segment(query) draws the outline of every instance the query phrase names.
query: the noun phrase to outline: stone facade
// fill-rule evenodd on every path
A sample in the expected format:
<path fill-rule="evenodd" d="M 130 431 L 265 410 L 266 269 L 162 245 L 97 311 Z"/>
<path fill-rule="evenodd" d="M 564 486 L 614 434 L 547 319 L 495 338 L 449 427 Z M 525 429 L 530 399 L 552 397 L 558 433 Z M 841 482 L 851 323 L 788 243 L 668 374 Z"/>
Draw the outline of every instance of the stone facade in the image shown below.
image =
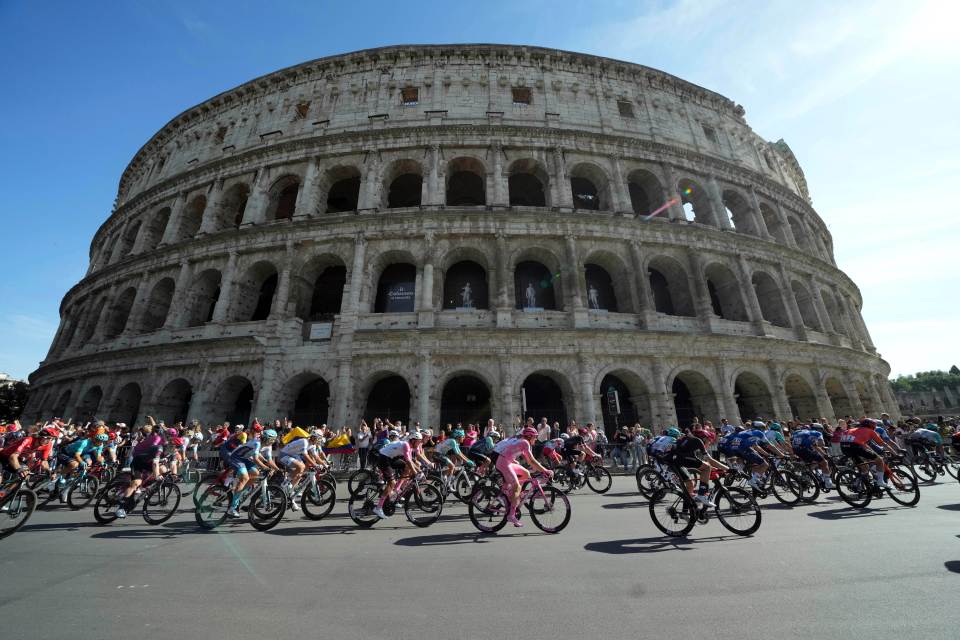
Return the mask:
<path fill-rule="evenodd" d="M 895 395 L 901 413 L 906 416 L 912 416 L 935 419 L 939 416 L 951 417 L 960 415 L 960 387 L 945 387 L 941 389 L 934 389 L 927 391 L 896 391 Z"/>
<path fill-rule="evenodd" d="M 785 142 L 767 143 L 751 131 L 740 106 L 716 94 L 651 68 L 597 57 L 531 47 L 452 45 L 376 49 L 316 60 L 253 80 L 176 116 L 139 151 L 122 176 L 114 210 L 91 243 L 89 273 L 62 299 L 61 324 L 45 361 L 33 375 L 28 417 L 92 415 L 128 421 L 148 415 L 215 420 L 296 415 L 299 421 L 350 424 L 378 412 L 434 425 L 462 412 L 464 420 L 486 414 L 507 421 L 522 411 L 584 421 L 671 423 L 697 415 L 836 416 L 898 411 L 887 377 L 859 312 L 862 302 L 856 285 L 834 264 L 831 235 L 811 204 L 801 168 Z"/>

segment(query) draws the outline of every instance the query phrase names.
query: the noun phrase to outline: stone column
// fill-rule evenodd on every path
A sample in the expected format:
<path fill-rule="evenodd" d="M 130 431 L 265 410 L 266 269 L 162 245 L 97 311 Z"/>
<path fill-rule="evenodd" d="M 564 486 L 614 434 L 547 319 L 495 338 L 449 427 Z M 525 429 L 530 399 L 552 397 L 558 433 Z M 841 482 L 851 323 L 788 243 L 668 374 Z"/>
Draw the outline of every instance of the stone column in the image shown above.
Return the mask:
<path fill-rule="evenodd" d="M 160 241 L 157 248 L 176 242 L 181 224 L 183 212 L 186 205 L 187 192 L 180 192 L 177 197 L 171 211 L 166 228 Z"/>
<path fill-rule="evenodd" d="M 775 239 L 767 227 L 762 214 L 760 203 L 752 183 L 749 187 L 749 194 L 754 220 L 755 228 L 759 236 L 770 241 L 774 241 Z"/>
<path fill-rule="evenodd" d="M 289 318 L 288 307 L 291 274 L 293 259 L 293 246 L 291 240 L 286 243 L 286 249 L 279 276 L 278 283 L 274 300 L 269 316 L 269 320 L 284 320 Z"/>
<path fill-rule="evenodd" d="M 434 326 L 434 265 L 436 257 L 435 235 L 431 232 L 427 232 L 424 237 L 425 246 L 422 276 L 420 285 L 422 289 L 417 291 L 420 301 L 418 321 L 418 326 L 422 328 L 429 328 Z"/>
<path fill-rule="evenodd" d="M 106 301 L 98 319 L 98 325 L 91 337 L 90 343 L 101 343 L 104 339 L 104 330 L 114 305 L 117 287 L 114 283 L 110 288 L 105 298 Z"/>
<path fill-rule="evenodd" d="M 838 333 L 833 324 L 833 320 L 829 315 L 826 309 L 819 286 L 812 274 L 805 274 L 808 287 L 814 303 L 814 307 L 819 319 L 822 330 L 826 333 Z"/>
<path fill-rule="evenodd" d="M 862 349 L 862 345 L 858 333 L 854 328 L 850 319 L 846 303 L 846 299 L 836 284 L 832 284 L 831 286 L 838 308 L 838 315 L 842 324 L 844 325 L 844 331 L 849 338 L 854 348 Z"/>
<path fill-rule="evenodd" d="M 578 355 L 578 374 L 580 386 L 580 390 L 581 422 L 585 424 L 591 422 L 596 424 L 597 418 L 597 408 L 595 395 L 593 391 L 592 376 L 586 357 L 582 353 Z"/>
<path fill-rule="evenodd" d="M 512 314 L 514 305 L 511 304 L 510 288 L 514 286 L 514 271 L 509 262 L 506 236 L 502 231 L 498 231 L 496 235 L 497 283 L 496 306 L 496 319 L 497 327 L 503 328 L 512 326 Z"/>
<path fill-rule="evenodd" d="M 350 398 L 352 394 L 352 379 L 351 375 L 352 361 L 350 357 L 346 357 L 338 358 L 338 365 L 336 385 L 336 391 L 334 399 L 335 412 L 332 418 L 333 423 L 339 426 L 345 426 L 352 422 L 359 424 L 359 416 L 354 420 L 350 420 L 351 416 L 348 415 L 349 410 Z"/>
<path fill-rule="evenodd" d="M 513 392 L 513 377 L 510 368 L 510 359 L 507 354 L 502 354 L 500 360 L 500 391 L 501 399 L 500 403 L 501 411 L 500 422 L 506 427 L 512 424 L 513 416 L 520 412 L 519 407 L 515 407 L 515 400 Z"/>
<path fill-rule="evenodd" d="M 657 317 L 655 304 L 646 267 L 645 267 L 640 242 L 629 242 L 635 284 L 634 288 L 637 292 L 639 304 L 639 313 L 642 319 L 642 328 L 647 329 L 655 329 L 657 324 Z"/>
<path fill-rule="evenodd" d="M 120 337 L 125 338 L 133 334 L 138 332 L 145 310 L 148 299 L 151 292 L 148 283 L 149 272 L 145 272 L 142 276 L 137 286 L 137 291 L 134 302 L 129 313 L 126 325 Z"/>
<path fill-rule="evenodd" d="M 661 358 L 654 358 L 651 367 L 654 390 L 651 393 L 652 405 L 656 415 L 654 417 L 656 423 L 651 430 L 656 431 L 677 423 L 677 419 L 674 402 L 673 395 L 666 387 L 666 372 Z"/>
<path fill-rule="evenodd" d="M 579 276 L 581 268 L 577 250 L 576 241 L 573 235 L 566 235 L 565 240 L 566 255 L 568 263 L 566 267 L 568 284 L 568 295 L 571 306 L 575 309 L 579 309 L 583 307 L 580 287 Z"/>
<path fill-rule="evenodd" d="M 720 187 L 713 176 L 709 176 L 707 180 L 707 189 L 710 197 L 711 207 L 713 211 L 714 223 L 718 228 L 725 229 L 734 229 L 726 212 L 726 208 L 723 202 Z"/>
<path fill-rule="evenodd" d="M 727 365 L 723 359 L 717 359 L 714 364 L 720 388 L 715 391 L 716 403 L 718 408 L 724 415 L 718 417 L 725 417 L 733 423 L 739 424 L 739 408 L 736 402 L 734 385 L 728 384 L 729 373 Z"/>
<path fill-rule="evenodd" d="M 775 205 L 776 213 L 780 220 L 781 226 L 783 230 L 786 241 L 791 245 L 800 249 L 799 239 L 794 236 L 792 226 L 790 225 L 786 215 L 779 201 L 775 201 Z"/>
<path fill-rule="evenodd" d="M 850 371 L 843 371 L 843 381 L 844 387 L 849 399 L 854 417 L 859 418 L 865 415 L 865 411 L 857 389 L 855 381 Z"/>
<path fill-rule="evenodd" d="M 613 157 L 612 162 L 613 178 L 611 188 L 611 210 L 617 213 L 626 214 L 633 214 L 633 209 L 628 186 L 623 175 L 623 157 L 618 154 Z"/>
<path fill-rule="evenodd" d="M 877 416 L 881 413 L 886 412 L 893 415 L 893 411 L 885 409 L 885 403 L 879 391 L 876 383 L 871 376 L 867 378 L 867 391 L 870 396 Z"/>
<path fill-rule="evenodd" d="M 790 319 L 791 324 L 796 334 L 798 340 L 804 341 L 808 340 L 807 331 L 800 312 L 799 307 L 783 263 L 779 262 L 778 267 L 781 283 L 781 296 L 786 299 L 786 306 Z"/>
<path fill-rule="evenodd" d="M 229 252 L 228 261 L 221 280 L 221 290 L 212 315 L 212 322 L 218 323 L 222 323 L 226 321 L 229 308 L 231 303 L 232 291 L 234 285 L 237 257 L 236 251 Z"/>
<path fill-rule="evenodd" d="M 183 320 L 188 316 L 191 305 L 188 304 L 189 291 L 188 290 L 192 273 L 192 266 L 189 261 L 185 259 L 182 264 L 176 281 L 174 294 L 168 314 L 165 322 L 162 328 L 169 329 L 178 328 L 183 326 Z"/>
<path fill-rule="evenodd" d="M 664 188 L 665 202 L 676 200 L 668 209 L 668 215 L 669 219 L 674 220 L 685 221 L 686 219 L 682 204 L 682 197 L 678 188 L 678 181 L 671 165 L 665 162 L 661 164 L 666 182 Z"/>
<path fill-rule="evenodd" d="M 242 216 L 241 228 L 263 223 L 266 216 L 266 209 L 269 203 L 268 185 L 269 177 L 269 168 L 264 167 L 258 170 L 251 185 L 250 194 Z"/>
<path fill-rule="evenodd" d="M 420 421 L 422 427 L 430 426 L 430 393 L 432 385 L 431 362 L 431 356 L 429 352 L 422 352 L 418 354 L 419 364 L 418 370 L 417 399 L 418 414 L 416 420 Z"/>
<path fill-rule="evenodd" d="M 822 382 L 822 377 L 819 371 L 815 369 L 814 374 L 815 382 L 813 390 L 817 404 L 818 412 L 818 417 L 824 417 L 835 421 L 837 417 L 834 412 L 833 406 L 828 394 L 827 394 Z"/>
<path fill-rule="evenodd" d="M 319 161 L 314 158 L 309 158 L 304 179 L 298 192 L 295 207 L 293 218 L 296 220 L 307 218 L 311 216 L 316 215 L 318 206 Z"/>
<path fill-rule="evenodd" d="M 218 178 L 210 185 L 207 195 L 207 204 L 203 214 L 201 225 L 198 232 L 198 236 L 206 235 L 215 232 L 217 228 L 222 206 L 224 179 Z"/>
<path fill-rule="evenodd" d="M 571 189 L 567 179 L 565 168 L 565 162 L 562 147 L 556 147 L 553 151 L 553 160 L 554 176 L 550 179 L 553 186 L 553 193 L 552 206 L 564 210 L 572 210 L 573 204 Z"/>
<path fill-rule="evenodd" d="M 747 311 L 749 319 L 754 326 L 758 335 L 766 335 L 766 329 L 760 305 L 752 281 L 749 268 L 743 255 L 738 255 L 737 263 L 740 271 L 740 276 L 738 280 L 743 298 L 747 304 Z"/>
<path fill-rule="evenodd" d="M 348 306 L 342 311 L 354 312 L 358 312 L 358 305 L 363 284 L 363 277 L 365 270 L 365 258 L 366 240 L 363 232 L 358 232 L 355 238 L 354 251 L 350 277 L 350 290 L 348 296 L 344 296 L 344 303 Z"/>
<path fill-rule="evenodd" d="M 863 319 L 859 309 L 849 295 L 844 295 L 844 300 L 852 322 L 856 329 L 862 343 L 865 348 L 872 353 L 876 352 L 875 346 Z"/>
<path fill-rule="evenodd" d="M 492 170 L 487 176 L 487 203 L 495 208 L 505 208 L 509 206 L 509 194 L 508 177 L 503 166 L 503 155 L 502 146 L 499 141 L 494 141 L 490 148 Z"/>
<path fill-rule="evenodd" d="M 767 366 L 770 374 L 769 386 L 776 416 L 780 420 L 785 420 L 792 419 L 792 411 L 789 404 L 789 400 L 782 382 L 782 369 L 779 364 L 772 360 L 767 362 Z"/>
<path fill-rule="evenodd" d="M 439 206 L 445 204 L 445 191 L 441 182 L 440 157 L 440 150 L 438 144 L 431 144 L 428 150 L 429 162 L 428 176 L 426 183 L 426 197 L 423 202 L 428 206 Z"/>
<path fill-rule="evenodd" d="M 711 322 L 714 315 L 706 283 L 706 279 L 703 270 L 701 257 L 697 250 L 689 246 L 686 251 L 689 265 L 691 281 L 689 285 L 694 297 L 694 304 L 698 322 L 702 330 L 708 333 L 712 331 Z"/>
<path fill-rule="evenodd" d="M 358 204 L 358 211 L 378 210 L 381 206 L 380 193 L 381 172 L 382 168 L 379 153 L 373 151 L 368 158 L 368 165 L 363 177 Z"/>

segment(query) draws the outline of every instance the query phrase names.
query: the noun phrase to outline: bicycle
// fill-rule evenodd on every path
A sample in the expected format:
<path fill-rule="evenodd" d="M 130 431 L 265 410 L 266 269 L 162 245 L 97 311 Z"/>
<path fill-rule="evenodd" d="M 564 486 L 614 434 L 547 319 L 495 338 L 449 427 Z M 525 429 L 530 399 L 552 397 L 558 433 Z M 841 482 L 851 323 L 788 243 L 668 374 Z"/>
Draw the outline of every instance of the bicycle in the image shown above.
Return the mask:
<path fill-rule="evenodd" d="M 521 506 L 526 508 L 535 526 L 546 533 L 557 534 L 566 527 L 570 520 L 572 512 L 568 497 L 563 491 L 549 484 L 541 484 L 541 474 L 535 474 L 522 485 L 516 511 L 517 518 L 521 518 L 522 512 Z M 473 525 L 483 533 L 496 533 L 506 525 L 510 501 L 502 486 L 491 484 L 477 484 L 468 504 L 468 515 Z"/>
<path fill-rule="evenodd" d="M 585 484 L 594 492 L 598 494 L 605 494 L 612 487 L 612 477 L 608 470 L 601 464 L 599 457 L 586 461 L 576 463 L 572 469 L 566 466 L 558 468 L 552 483 L 565 493 L 581 488 Z"/>
<path fill-rule="evenodd" d="M 29 472 L 27 476 L 17 475 L 11 477 L 0 486 L 0 539 L 6 538 L 16 532 L 29 520 L 36 508 L 38 499 L 34 491 L 25 486 L 25 478 L 29 476 Z"/>
<path fill-rule="evenodd" d="M 78 510 L 89 505 L 95 498 L 99 489 L 100 485 L 97 475 L 86 465 L 82 465 L 79 470 L 68 483 L 66 489 L 66 501 L 71 510 Z"/>
<path fill-rule="evenodd" d="M 164 523 L 172 517 L 178 508 L 181 498 L 181 491 L 175 482 L 165 474 L 158 477 L 152 476 L 146 479 L 133 495 L 133 503 L 127 513 L 132 513 L 142 497 L 143 502 L 142 516 L 147 524 L 156 525 Z M 98 494 L 94 507 L 94 518 L 101 524 L 113 523 L 118 517 L 116 511 L 125 501 L 124 495 L 133 482 L 133 473 L 122 473 Z"/>
<path fill-rule="evenodd" d="M 311 473 L 304 474 L 305 478 L 299 484 L 298 489 L 301 494 L 300 505 L 305 516 L 312 520 L 319 520 L 327 516 L 332 510 L 336 501 L 336 484 L 330 478 L 330 474 L 326 468 L 318 468 Z"/>
<path fill-rule="evenodd" d="M 768 463 L 768 468 L 762 475 L 756 487 L 752 487 L 753 496 L 760 499 L 766 499 L 771 493 L 780 503 L 790 506 L 797 504 L 801 498 L 802 491 L 800 487 L 800 482 L 795 473 L 785 468 L 780 458 L 771 458 Z M 748 484 L 753 475 L 748 469 L 749 465 L 745 465 L 740 461 L 735 460 L 736 456 L 731 456 L 730 470 L 725 476 L 724 483 L 728 488 L 736 486 L 744 489 Z"/>
<path fill-rule="evenodd" d="M 896 502 L 904 506 L 915 506 L 920 500 L 919 485 L 907 466 L 896 462 L 889 466 L 882 458 L 880 462 L 884 472 L 884 479 L 890 483 L 884 488 L 879 487 L 870 471 L 876 463 L 872 463 L 865 475 L 855 465 L 838 469 L 836 484 L 841 499 L 853 508 L 865 509 L 872 500 L 882 498 L 885 492 Z"/>
<path fill-rule="evenodd" d="M 410 523 L 420 527 L 428 527 L 440 518 L 443 506 L 443 498 L 439 489 L 431 483 L 425 482 L 425 475 L 421 472 L 412 477 L 403 475 L 391 495 L 383 502 L 382 509 L 384 514 L 390 516 L 394 514 L 398 504 L 403 503 L 405 516 Z M 350 496 L 348 503 L 348 515 L 360 527 L 369 528 L 381 519 L 373 511 L 379 500 L 380 494 L 385 484 L 382 480 L 366 483 L 355 493 Z"/>
<path fill-rule="evenodd" d="M 709 506 L 694 499 L 683 484 L 670 480 L 649 503 L 649 512 L 654 525 L 663 533 L 672 537 L 681 537 L 686 535 L 698 524 L 706 524 L 710 519 Z M 713 484 L 713 513 L 723 526 L 732 533 L 743 536 L 750 536 L 758 530 L 762 521 L 761 508 L 751 493 L 741 488 L 728 486 L 720 480 L 726 473 L 717 469 L 711 469 L 710 478 Z"/>
<path fill-rule="evenodd" d="M 949 461 L 938 452 L 932 451 L 924 451 L 920 454 L 914 455 L 910 466 L 915 476 L 924 483 L 933 483 L 937 477 L 947 474 L 956 479 L 957 477 L 957 464 L 951 460 Z"/>

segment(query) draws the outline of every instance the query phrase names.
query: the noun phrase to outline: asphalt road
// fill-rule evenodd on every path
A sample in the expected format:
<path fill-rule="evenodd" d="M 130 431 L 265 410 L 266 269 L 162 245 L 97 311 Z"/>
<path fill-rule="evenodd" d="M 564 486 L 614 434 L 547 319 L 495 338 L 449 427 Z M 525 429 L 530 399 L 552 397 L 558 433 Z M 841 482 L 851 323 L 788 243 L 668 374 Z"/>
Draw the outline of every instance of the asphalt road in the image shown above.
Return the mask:
<path fill-rule="evenodd" d="M 165 525 L 151 528 L 138 516 L 110 526 L 96 526 L 90 509 L 74 513 L 65 507 L 36 513 L 24 530 L 0 542 L 0 637 L 29 639 L 326 638 L 347 639 L 516 638 L 841 638 L 960 638 L 960 484 L 952 481 L 923 488 L 919 506 L 901 509 L 887 498 L 861 513 L 829 497 L 817 505 L 784 508 L 768 499 L 759 532 L 751 538 L 732 537 L 716 520 L 694 529 L 689 539 L 666 539 L 652 526 L 646 506 L 629 477 L 617 477 L 608 495 L 594 495 L 585 488 L 572 495 L 573 517 L 565 532 L 552 536 L 508 526 L 499 536 L 478 536 L 460 504 L 447 507 L 440 522 L 427 529 L 415 528 L 400 514 L 370 530 L 358 530 L 349 519 L 342 501 L 328 518 L 317 523 L 291 515 L 270 533 L 255 532 L 245 521 L 211 532 L 198 531 L 186 495 L 181 512 Z"/>

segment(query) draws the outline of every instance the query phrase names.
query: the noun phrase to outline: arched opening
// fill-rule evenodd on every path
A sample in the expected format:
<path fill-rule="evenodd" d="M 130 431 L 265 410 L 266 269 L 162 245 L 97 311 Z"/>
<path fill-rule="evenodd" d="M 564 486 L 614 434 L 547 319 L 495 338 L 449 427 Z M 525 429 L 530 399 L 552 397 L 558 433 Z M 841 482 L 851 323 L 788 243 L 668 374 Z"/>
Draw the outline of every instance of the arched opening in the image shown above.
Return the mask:
<path fill-rule="evenodd" d="M 803 225 L 793 216 L 789 216 L 788 221 L 790 228 L 798 247 L 805 250 L 810 250 L 811 248 L 809 238 Z"/>
<path fill-rule="evenodd" d="M 217 215 L 215 223 L 215 231 L 223 231 L 240 228 L 249 198 L 250 190 L 249 186 L 242 183 L 232 185 L 224 194 Z"/>
<path fill-rule="evenodd" d="M 266 219 L 268 221 L 289 220 L 293 218 L 300 186 L 300 178 L 295 175 L 286 175 L 276 181 L 269 191 L 269 201 Z"/>
<path fill-rule="evenodd" d="M 542 418 L 546 417 L 549 423 L 558 422 L 564 427 L 569 423 L 567 405 L 563 390 L 560 385 L 551 375 L 543 373 L 534 373 L 526 378 L 521 388 L 521 401 L 525 401 L 524 419 L 532 417 L 536 423 Z"/>
<path fill-rule="evenodd" d="M 132 253 L 138 234 L 141 228 L 141 221 L 137 221 L 128 225 L 123 235 L 121 246 L 119 252 L 120 257 L 126 257 Z"/>
<path fill-rule="evenodd" d="M 641 417 L 637 413 L 634 401 L 635 396 L 626 383 L 616 375 L 608 374 L 602 379 L 600 387 L 600 397 L 601 411 L 605 432 L 609 438 L 617 429 L 623 426 L 632 426 L 636 423 L 641 421 Z"/>
<path fill-rule="evenodd" d="M 667 315 L 686 316 L 696 316 L 688 282 L 686 271 L 676 260 L 661 255 L 651 260 L 648 266 L 648 274 L 656 311 Z"/>
<path fill-rule="evenodd" d="M 488 288 L 487 273 L 481 265 L 472 261 L 466 260 L 455 263 L 448 268 L 444 276 L 443 309 L 488 309 Z"/>
<path fill-rule="evenodd" d="M 752 283 L 760 306 L 763 319 L 777 326 L 784 327 L 790 327 L 790 320 L 778 285 L 770 275 L 764 272 L 758 271 L 753 274 Z"/>
<path fill-rule="evenodd" d="M 61 353 L 69 347 L 76 333 L 79 324 L 84 314 L 84 310 L 73 307 L 65 317 L 66 327 L 62 336 L 56 345 L 56 352 Z"/>
<path fill-rule="evenodd" d="M 703 224 L 716 226 L 714 220 L 713 213 L 709 198 L 706 191 L 697 183 L 689 179 L 679 180 L 678 187 L 680 191 L 682 207 L 687 220 Z"/>
<path fill-rule="evenodd" d="M 162 419 L 168 424 L 173 425 L 179 422 L 186 424 L 193 395 L 192 387 L 188 381 L 182 378 L 178 378 L 167 383 L 156 399 L 154 411 L 158 420 Z"/>
<path fill-rule="evenodd" d="M 714 390 L 708 379 L 696 371 L 683 371 L 675 377 L 672 384 L 672 393 L 674 397 L 674 405 L 679 427 L 683 428 L 691 425 L 694 417 L 700 418 L 701 423 L 704 419 L 715 420 L 719 417 L 719 411 Z"/>
<path fill-rule="evenodd" d="M 149 251 L 157 248 L 162 239 L 169 221 L 171 211 L 169 207 L 164 207 L 148 219 L 144 231 L 144 239 L 142 243 L 142 251 Z"/>
<path fill-rule="evenodd" d="M 791 374 L 785 379 L 784 388 L 793 418 L 803 420 L 815 421 L 819 418 L 816 397 L 810 385 L 798 374 Z"/>
<path fill-rule="evenodd" d="M 221 292 L 221 273 L 215 269 L 207 269 L 195 277 L 191 289 L 188 307 L 187 326 L 192 327 L 201 325 L 211 321 Z"/>
<path fill-rule="evenodd" d="M 449 380 L 444 386 L 441 399 L 440 418 L 440 425 L 461 423 L 465 425 L 470 424 L 484 424 L 492 415 L 490 400 L 491 396 L 490 390 L 484 382 L 475 376 L 467 375 L 460 375 Z"/>
<path fill-rule="evenodd" d="M 422 199 L 422 189 L 423 179 L 420 174 L 406 173 L 395 178 L 389 185 L 387 208 L 420 207 Z"/>
<path fill-rule="evenodd" d="M 612 312 L 618 312 L 617 298 L 612 278 L 605 268 L 598 265 L 587 263 L 585 267 L 585 277 L 588 308 L 595 310 L 604 310 Z"/>
<path fill-rule="evenodd" d="M 310 305 L 306 320 L 313 321 L 332 321 L 335 315 L 340 312 L 344 287 L 346 282 L 346 268 L 342 265 L 334 265 L 326 268 L 315 278 L 310 299 Z"/>
<path fill-rule="evenodd" d="M 447 169 L 446 202 L 447 206 L 481 206 L 486 204 L 485 169 L 482 163 L 476 159 L 464 157 L 452 160 L 448 165 Z"/>
<path fill-rule="evenodd" d="M 358 206 L 361 183 L 361 175 L 358 169 L 348 166 L 340 166 L 327 171 L 325 181 L 330 185 L 327 192 L 326 205 L 326 213 L 351 212 L 357 210 Z"/>
<path fill-rule="evenodd" d="M 714 263 L 706 267 L 705 271 L 708 292 L 710 297 L 713 313 L 723 319 L 735 321 L 747 321 L 748 319 L 745 305 L 741 295 L 739 282 L 731 270 L 725 266 L 718 263 Z"/>
<path fill-rule="evenodd" d="M 752 218 L 753 213 L 751 208 L 746 199 L 736 191 L 727 190 L 722 193 L 722 199 L 725 209 L 725 213 L 733 226 L 737 231 L 754 235 L 758 235 L 754 226 Z"/>
<path fill-rule="evenodd" d="M 560 283 L 543 264 L 533 261 L 522 261 L 516 265 L 514 272 L 516 308 L 530 310 L 558 310 L 556 283 Z"/>
<path fill-rule="evenodd" d="M 609 182 L 605 173 L 598 166 L 588 163 L 580 163 L 572 168 L 569 173 L 572 198 L 574 209 L 587 210 L 610 210 Z"/>
<path fill-rule="evenodd" d="M 825 382 L 825 389 L 830 401 L 834 414 L 835 418 L 859 418 L 859 416 L 853 416 L 853 406 L 847 393 L 840 381 L 835 378 L 828 378 Z"/>
<path fill-rule="evenodd" d="M 155 284 L 148 298 L 141 320 L 140 333 L 148 333 L 162 328 L 166 322 L 172 301 L 176 282 L 171 278 L 164 278 Z"/>
<path fill-rule="evenodd" d="M 110 309 L 104 331 L 105 338 L 114 338 L 120 335 L 126 327 L 134 301 L 136 297 L 136 289 L 132 287 L 128 287 L 116 298 Z"/>
<path fill-rule="evenodd" d="M 783 225 L 779 217 L 773 209 L 765 203 L 760 203 L 760 211 L 767 230 L 779 244 L 788 245 Z"/>
<path fill-rule="evenodd" d="M 749 372 L 743 372 L 737 376 L 734 387 L 735 396 L 741 419 L 763 419 L 776 417 L 772 397 L 766 383 L 756 374 Z"/>
<path fill-rule="evenodd" d="M 236 295 L 232 317 L 232 322 L 262 321 L 268 318 L 272 309 L 273 300 L 278 280 L 276 268 L 270 262 L 262 261 L 256 263 L 247 269 L 243 276 L 236 284 Z"/>
<path fill-rule="evenodd" d="M 327 423 L 329 411 L 330 392 L 328 383 L 322 377 L 318 377 L 303 386 L 297 395 L 294 404 L 292 419 L 295 425 L 302 426 L 319 426 Z"/>
<path fill-rule="evenodd" d="M 395 263 L 387 266 L 381 273 L 378 281 L 376 298 L 374 304 L 374 313 L 396 313 L 411 312 L 415 310 L 416 283 L 416 268 L 413 264 L 405 263 Z"/>
<path fill-rule="evenodd" d="M 229 377 L 220 384 L 215 394 L 212 404 L 212 413 L 220 420 L 226 421 L 232 424 L 249 424 L 254 398 L 254 387 L 247 378 L 238 375 Z"/>
<path fill-rule="evenodd" d="M 190 200 L 185 207 L 181 215 L 180 227 L 177 234 L 176 241 L 185 241 L 194 238 L 197 234 L 202 223 L 203 215 L 207 202 L 205 196 L 198 196 Z"/>
<path fill-rule="evenodd" d="M 835 333 L 845 335 L 846 331 L 840 315 L 840 309 L 832 292 L 825 289 L 821 289 L 821 296 L 828 315 Z"/>
<path fill-rule="evenodd" d="M 874 404 L 873 397 L 868 393 L 864 384 L 857 381 L 856 386 L 856 390 L 862 407 L 866 416 L 875 416 L 879 414 L 882 409 Z"/>
<path fill-rule="evenodd" d="M 116 398 L 109 420 L 112 422 L 121 422 L 131 427 L 138 423 L 142 394 L 140 386 L 135 383 L 129 383 L 121 388 Z"/>
<path fill-rule="evenodd" d="M 103 396 L 103 392 L 100 386 L 94 386 L 87 391 L 76 408 L 75 413 L 78 423 L 94 422 L 98 418 L 98 413 Z"/>
<path fill-rule="evenodd" d="M 409 422 L 410 400 L 410 392 L 408 384 L 401 376 L 393 375 L 381 379 L 375 383 L 368 393 L 364 415 L 364 419 L 371 425 L 375 417 L 405 424 Z"/>
<path fill-rule="evenodd" d="M 72 396 L 72 392 L 68 389 L 61 393 L 59 398 L 52 409 L 52 417 L 61 418 L 67 418 L 64 415 L 67 406 Z"/>
<path fill-rule="evenodd" d="M 631 172 L 628 176 L 628 188 L 633 213 L 637 215 L 648 215 L 654 210 L 660 207 L 665 201 L 663 190 L 657 177 L 649 171 L 639 169 Z"/>
<path fill-rule="evenodd" d="M 590 179 L 579 177 L 571 177 L 570 182 L 573 201 L 574 209 L 589 210 L 600 210 L 600 196 L 597 188 Z"/>
<path fill-rule="evenodd" d="M 81 347 L 87 344 L 92 338 L 103 314 L 107 303 L 106 298 L 101 298 L 86 310 L 83 315 L 83 324 L 79 336 L 79 346 Z"/>
<path fill-rule="evenodd" d="M 794 280 L 791 284 L 792 291 L 799 309 L 804 326 L 817 331 L 822 331 L 822 327 L 817 316 L 814 302 L 807 288 L 800 282 Z"/>
<path fill-rule="evenodd" d="M 535 207 L 547 207 L 546 192 L 546 187 L 548 183 L 547 174 L 535 160 L 518 160 L 512 164 L 509 173 L 508 182 L 509 202 L 510 206 Z"/>

